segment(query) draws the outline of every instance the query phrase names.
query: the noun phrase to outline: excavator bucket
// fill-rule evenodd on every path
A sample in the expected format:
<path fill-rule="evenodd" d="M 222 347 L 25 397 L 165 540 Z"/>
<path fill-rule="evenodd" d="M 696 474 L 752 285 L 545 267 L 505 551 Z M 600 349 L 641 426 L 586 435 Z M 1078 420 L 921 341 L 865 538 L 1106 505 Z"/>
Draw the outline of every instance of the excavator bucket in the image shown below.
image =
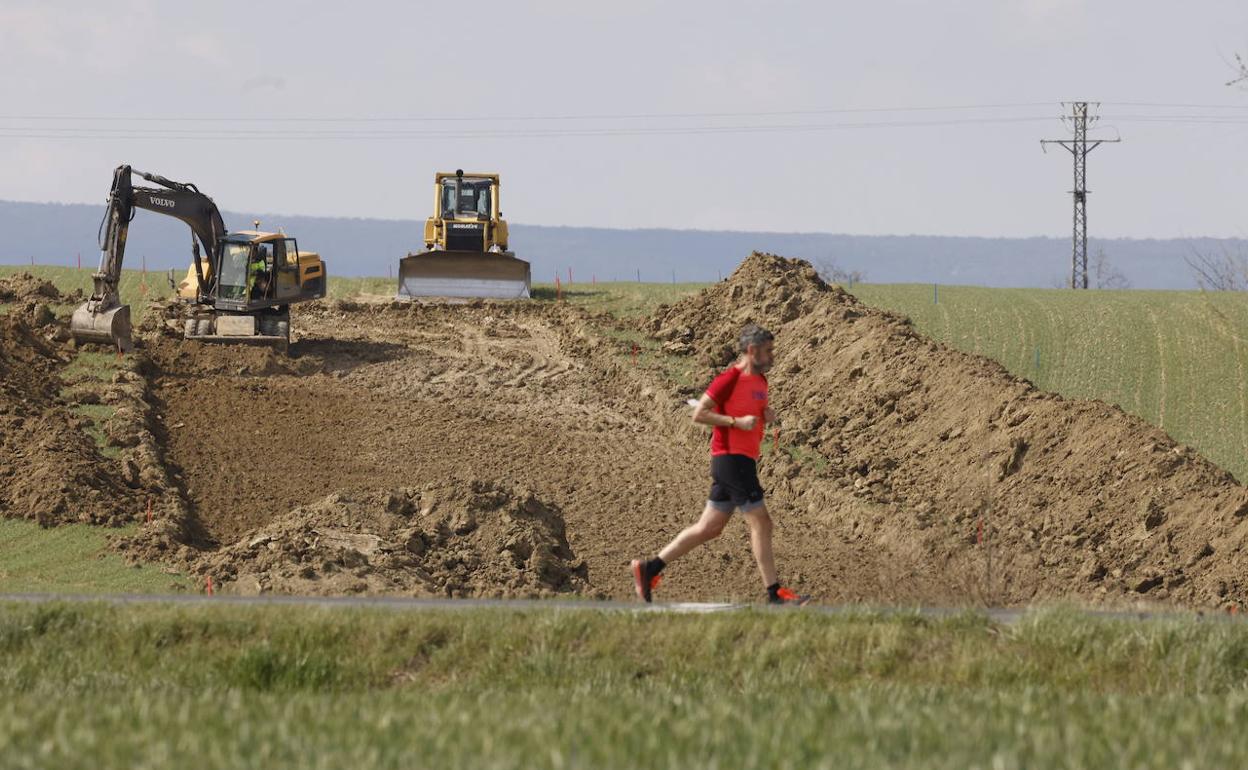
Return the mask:
<path fill-rule="evenodd" d="M 91 309 L 92 302 L 88 301 L 74 310 L 71 319 L 70 329 L 73 339 L 78 343 L 94 342 L 116 347 L 123 351 L 132 349 L 132 329 L 129 305 L 114 304 L 110 307 Z"/>
<path fill-rule="evenodd" d="M 459 297 L 521 299 L 530 298 L 531 280 L 530 264 L 508 252 L 490 252 L 439 250 L 410 254 L 400 260 L 397 296 L 401 299 L 420 297 Z"/>

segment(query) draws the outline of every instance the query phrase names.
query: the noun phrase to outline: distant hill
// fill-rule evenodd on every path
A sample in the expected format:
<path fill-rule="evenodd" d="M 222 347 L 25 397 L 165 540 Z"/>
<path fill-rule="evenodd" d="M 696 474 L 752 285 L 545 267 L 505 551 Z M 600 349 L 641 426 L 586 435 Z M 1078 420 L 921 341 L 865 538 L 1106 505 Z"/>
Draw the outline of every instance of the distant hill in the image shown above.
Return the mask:
<path fill-rule="evenodd" d="M 512 246 L 520 257 L 532 262 L 534 281 L 549 282 L 572 267 L 574 280 L 711 281 L 729 273 L 753 249 L 821 262 L 831 260 L 845 270 L 862 271 L 871 283 L 933 283 L 1006 287 L 1055 287 L 1069 276 L 1069 238 L 990 238 L 923 236 L 863 236 L 814 233 L 779 233 L 651 229 L 633 230 L 512 224 Z M 302 247 L 322 253 L 332 274 L 385 276 L 403 254 L 419 248 L 423 221 L 317 217 L 223 212 L 228 229 L 247 229 L 257 217 L 265 228 L 281 228 L 297 237 Z M 18 264 L 33 258 L 39 263 L 73 265 L 80 253 L 85 264 L 97 263 L 96 233 L 104 206 L 0 201 L 0 264 Z M 1134 288 L 1195 288 L 1196 282 L 1183 257 L 1193 253 L 1248 252 L 1248 241 L 1197 238 L 1168 240 L 1107 239 L 1090 242 L 1090 252 L 1103 251 Z M 149 269 L 184 268 L 189 261 L 190 230 L 176 220 L 140 211 L 130 232 L 126 267 L 137 267 L 144 256 Z"/>

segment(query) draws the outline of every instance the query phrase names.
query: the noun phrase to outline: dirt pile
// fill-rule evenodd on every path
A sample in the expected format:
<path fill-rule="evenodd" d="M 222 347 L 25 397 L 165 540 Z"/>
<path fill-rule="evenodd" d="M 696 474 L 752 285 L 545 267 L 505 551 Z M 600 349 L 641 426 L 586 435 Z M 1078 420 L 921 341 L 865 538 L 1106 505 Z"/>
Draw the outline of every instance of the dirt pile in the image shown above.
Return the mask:
<path fill-rule="evenodd" d="M 827 286 L 808 262 L 757 252 L 746 259 L 728 279 L 672 307 L 662 306 L 644 324 L 651 335 L 665 343 L 664 350 L 679 354 L 697 353 L 700 362 L 715 369 L 725 366 L 736 357 L 736 336 L 744 325 L 753 322 L 771 329 L 778 328 L 808 313 L 829 295 L 845 295 L 841 289 Z"/>
<path fill-rule="evenodd" d="M 209 576 L 226 591 L 250 594 L 268 592 L 328 595 L 360 593 L 463 597 L 542 596 L 583 590 L 587 584 L 587 567 L 576 559 L 568 543 L 561 512 L 526 490 L 483 482 L 444 481 L 419 488 L 402 488 L 389 491 L 340 491 L 312 504 L 298 507 L 237 542 L 198 558 L 192 566 L 195 573 Z"/>
<path fill-rule="evenodd" d="M 15 302 L 38 301 L 46 303 L 68 301 L 50 280 L 40 279 L 28 273 L 21 273 L 5 277 L 0 277 L 0 302 Z M 81 294 L 76 291 L 74 299 Z"/>
<path fill-rule="evenodd" d="M 269 346 L 236 344 L 232 345 L 208 343 L 162 335 L 144 337 L 145 355 L 158 366 L 157 376 L 198 377 L 217 375 L 252 375 L 297 374 L 305 370 L 314 371 L 318 367 L 312 362 L 292 358 Z"/>
<path fill-rule="evenodd" d="M 115 525 L 131 521 L 139 512 L 135 492 L 119 479 L 114 464 L 102 456 L 84 429 L 91 421 L 74 413 L 61 393 L 63 383 L 57 373 L 64 362 L 61 351 L 20 317 L 0 316 L 0 515 L 30 518 L 47 525 L 70 522 L 86 522 Z"/>
<path fill-rule="evenodd" d="M 37 278 L 27 272 L 0 278 L 0 304 L 9 303 L 16 305 L 8 314 L 24 319 L 30 326 L 41 328 L 49 340 L 59 343 L 69 341 L 68 329 L 57 322 L 50 304 L 81 301 L 81 291 L 76 291 L 70 295 L 64 295 L 49 281 Z"/>
<path fill-rule="evenodd" d="M 1120 602 L 1141 599 L 1210 606 L 1248 601 L 1244 546 L 1248 527 L 1248 494 L 1232 477 L 1154 427 L 1107 404 L 1064 399 L 1038 390 L 988 359 L 959 353 L 918 334 L 906 318 L 866 307 L 840 289 L 825 285 L 807 263 L 754 253 L 728 280 L 650 318 L 649 329 L 658 339 L 682 342 L 707 365 L 706 378 L 731 359 L 734 339 L 743 323 L 755 321 L 777 333 L 777 359 L 771 376 L 772 404 L 781 416 L 780 447 L 763 458 L 765 482 L 792 511 L 802 530 L 791 537 L 823 538 L 881 554 L 894 571 L 890 578 L 912 586 L 915 597 L 946 602 L 968 599 L 1010 604 L 1063 597 Z"/>

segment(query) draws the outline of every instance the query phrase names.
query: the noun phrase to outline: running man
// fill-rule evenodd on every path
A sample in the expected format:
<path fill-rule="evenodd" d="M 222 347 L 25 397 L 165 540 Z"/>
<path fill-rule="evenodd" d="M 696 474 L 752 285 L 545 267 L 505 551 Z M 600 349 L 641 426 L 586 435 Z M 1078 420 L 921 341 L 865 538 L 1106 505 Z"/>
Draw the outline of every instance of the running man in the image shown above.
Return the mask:
<path fill-rule="evenodd" d="M 766 424 L 776 419 L 768 404 L 768 383 L 765 374 L 773 364 L 774 335 L 758 325 L 749 324 L 740 332 L 738 360 L 714 379 L 695 407 L 692 418 L 695 423 L 712 426 L 711 455 L 711 486 L 708 500 L 697 523 L 685 529 L 654 558 L 647 560 L 634 559 L 631 563 L 636 593 L 648 603 L 665 567 L 697 546 L 719 536 L 735 510 L 741 511 L 750 528 L 752 550 L 771 604 L 806 604 L 810 599 L 781 586 L 777 578 L 772 547 L 772 522 L 765 505 L 764 492 L 757 477 L 757 462 Z"/>

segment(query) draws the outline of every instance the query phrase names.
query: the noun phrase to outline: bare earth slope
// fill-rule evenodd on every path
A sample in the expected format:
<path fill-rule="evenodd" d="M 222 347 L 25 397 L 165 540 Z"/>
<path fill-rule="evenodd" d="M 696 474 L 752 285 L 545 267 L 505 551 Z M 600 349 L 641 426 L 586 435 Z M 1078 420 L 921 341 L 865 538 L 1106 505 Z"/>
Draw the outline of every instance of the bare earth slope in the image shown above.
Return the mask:
<path fill-rule="evenodd" d="M 868 308 L 838 288 L 826 286 L 805 262 L 755 253 L 728 280 L 654 317 L 652 327 L 661 338 L 682 339 L 699 351 L 705 364 L 723 364 L 737 329 L 751 319 L 777 332 L 779 354 L 773 375 L 774 404 L 784 419 L 781 440 L 802 462 L 781 455 L 764 465 L 767 480 L 800 526 L 794 537 L 851 541 L 860 552 L 886 555 L 875 585 L 856 585 L 856 593 L 948 602 L 964 594 L 1006 605 L 1056 597 L 1128 599 L 1137 596 L 1205 606 L 1244 599 L 1243 563 L 1248 494 L 1229 475 L 1151 426 L 1101 402 L 1069 401 L 1037 390 L 987 359 L 962 354 L 916 334 L 905 318 Z"/>
<path fill-rule="evenodd" d="M 63 299 L 54 286 L 24 274 L 0 280 L 0 301 L 21 302 L 0 319 L 0 516 L 28 518 L 46 525 L 74 522 L 117 524 L 132 520 L 142 510 L 137 490 L 123 482 L 117 463 L 102 456 L 82 427 L 88 422 L 72 410 L 74 400 L 61 395 L 66 384 L 59 373 L 72 354 L 56 341 L 68 338 L 44 303 Z"/>

